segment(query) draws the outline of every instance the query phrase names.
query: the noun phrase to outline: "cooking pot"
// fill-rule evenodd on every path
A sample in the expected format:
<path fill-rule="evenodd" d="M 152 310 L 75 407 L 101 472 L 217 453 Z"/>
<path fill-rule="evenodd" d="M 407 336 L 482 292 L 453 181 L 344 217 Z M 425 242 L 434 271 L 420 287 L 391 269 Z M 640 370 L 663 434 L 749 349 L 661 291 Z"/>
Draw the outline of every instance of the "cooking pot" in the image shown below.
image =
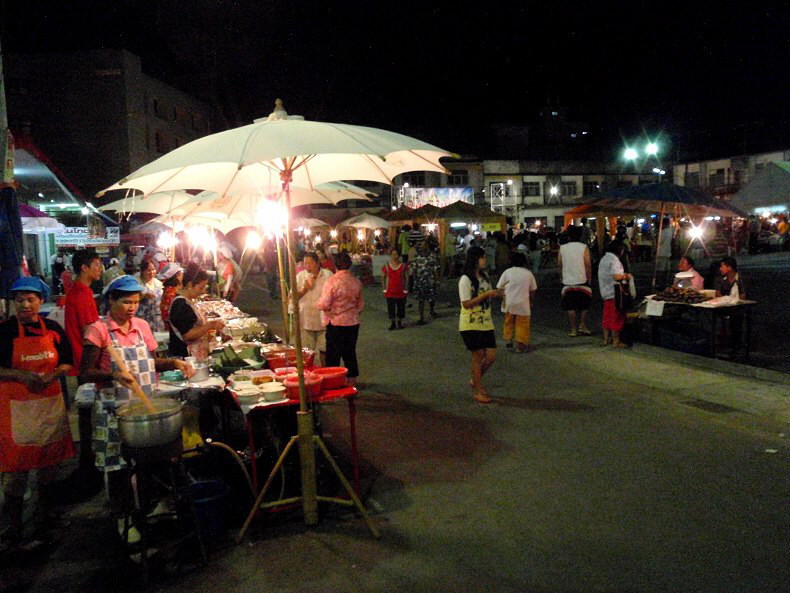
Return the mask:
<path fill-rule="evenodd" d="M 168 398 L 151 400 L 156 412 L 151 414 L 141 402 L 136 401 L 123 405 L 118 409 L 117 414 L 121 441 L 129 447 L 142 448 L 157 446 L 173 442 L 181 437 L 183 422 L 182 403 Z"/>

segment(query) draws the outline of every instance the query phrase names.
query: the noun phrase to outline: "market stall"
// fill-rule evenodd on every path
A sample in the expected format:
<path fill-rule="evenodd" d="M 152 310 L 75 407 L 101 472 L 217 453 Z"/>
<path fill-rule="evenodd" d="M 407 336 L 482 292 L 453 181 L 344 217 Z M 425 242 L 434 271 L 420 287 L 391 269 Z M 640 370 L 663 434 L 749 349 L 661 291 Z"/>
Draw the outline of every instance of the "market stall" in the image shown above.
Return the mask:
<path fill-rule="evenodd" d="M 738 351 L 729 355 L 736 355 L 745 362 L 749 361 L 751 347 L 752 313 L 757 301 L 722 296 L 716 297 L 714 290 L 697 290 L 675 286 L 671 286 L 663 291 L 646 297 L 642 314 L 647 323 L 646 339 L 653 345 L 711 357 L 722 355 L 723 338 L 729 340 L 732 347 L 732 332 L 737 332 L 736 343 Z"/>

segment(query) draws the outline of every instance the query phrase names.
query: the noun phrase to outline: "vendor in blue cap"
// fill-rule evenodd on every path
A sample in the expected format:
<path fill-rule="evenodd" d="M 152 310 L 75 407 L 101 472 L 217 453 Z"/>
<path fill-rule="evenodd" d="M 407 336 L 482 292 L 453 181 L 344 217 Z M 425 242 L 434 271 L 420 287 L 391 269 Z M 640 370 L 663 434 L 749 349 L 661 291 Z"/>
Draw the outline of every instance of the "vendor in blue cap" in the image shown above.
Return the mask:
<path fill-rule="evenodd" d="M 130 388 L 134 379 L 148 396 L 152 396 L 156 383 L 156 373 L 168 370 L 180 370 L 189 376 L 193 373 L 192 367 L 182 360 L 154 358 L 157 343 L 147 322 L 136 315 L 144 288 L 133 276 L 125 275 L 112 281 L 105 290 L 104 296 L 108 304 L 108 314 L 86 327 L 84 334 L 84 348 L 79 376 L 82 383 L 95 383 L 97 395 L 94 406 L 94 431 L 93 438 L 97 468 L 107 473 L 107 488 L 111 499 L 115 498 L 116 488 L 124 488 L 125 472 L 117 472 L 127 466 L 120 454 L 120 438 L 115 410 L 118 405 L 129 400 L 132 392 Z M 121 370 L 112 359 L 109 352 L 110 346 L 117 351 L 128 367 L 128 373 Z"/>
<path fill-rule="evenodd" d="M 37 277 L 21 277 L 12 284 L 11 291 L 17 314 L 0 324 L 0 469 L 4 491 L 3 522 L 7 527 L 0 540 L 4 543 L 12 543 L 21 539 L 23 526 L 23 502 L 30 470 L 38 470 L 38 487 L 53 481 L 57 464 L 75 455 L 75 450 L 69 428 L 59 379 L 72 368 L 72 352 L 69 341 L 60 325 L 39 315 L 40 306 L 49 297 L 50 288 Z M 46 520 L 49 509 L 56 501 L 50 499 L 51 493 L 42 488 L 38 499 L 41 506 L 38 516 Z"/>

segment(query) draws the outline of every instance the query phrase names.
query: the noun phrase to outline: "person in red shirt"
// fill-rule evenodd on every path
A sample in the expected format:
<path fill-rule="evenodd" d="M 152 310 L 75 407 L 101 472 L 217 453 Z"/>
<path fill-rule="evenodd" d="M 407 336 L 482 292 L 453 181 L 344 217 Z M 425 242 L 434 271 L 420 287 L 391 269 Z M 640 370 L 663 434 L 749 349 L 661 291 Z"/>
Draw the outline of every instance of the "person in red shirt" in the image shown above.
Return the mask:
<path fill-rule="evenodd" d="M 83 349 L 83 333 L 85 328 L 99 319 L 99 314 L 90 285 L 101 278 L 103 270 L 99 256 L 92 250 L 77 250 L 72 259 L 72 265 L 77 278 L 65 298 L 65 331 L 72 348 L 75 369 L 68 374 L 75 377 L 80 367 Z M 91 407 L 80 407 L 78 411 L 78 420 L 80 439 L 80 453 L 79 464 L 80 470 L 88 476 L 99 473 L 95 470 L 93 457 Z"/>
<path fill-rule="evenodd" d="M 384 291 L 384 295 L 387 302 L 388 315 L 391 322 L 388 330 L 403 329 L 403 320 L 405 316 L 405 309 L 407 293 L 408 264 L 400 262 L 400 256 L 397 250 L 393 248 L 390 252 L 390 261 L 382 267 L 382 279 Z"/>

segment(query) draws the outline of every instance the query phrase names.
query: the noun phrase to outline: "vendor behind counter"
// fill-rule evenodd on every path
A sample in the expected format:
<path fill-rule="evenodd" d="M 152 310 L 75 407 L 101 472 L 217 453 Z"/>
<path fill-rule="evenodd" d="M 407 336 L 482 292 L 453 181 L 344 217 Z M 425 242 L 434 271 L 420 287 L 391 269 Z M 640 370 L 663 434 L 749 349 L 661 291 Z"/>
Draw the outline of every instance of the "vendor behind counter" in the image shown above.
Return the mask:
<path fill-rule="evenodd" d="M 200 360 L 205 360 L 210 355 L 209 340 L 209 333 L 213 331 L 220 331 L 224 326 L 224 322 L 220 320 L 214 320 L 208 321 L 196 306 L 197 300 L 205 293 L 208 282 L 208 274 L 192 262 L 187 267 L 183 275 L 183 285 L 178 295 L 171 304 L 169 314 L 170 330 L 170 337 L 168 351 L 168 356 L 182 357 L 193 356 Z"/>

